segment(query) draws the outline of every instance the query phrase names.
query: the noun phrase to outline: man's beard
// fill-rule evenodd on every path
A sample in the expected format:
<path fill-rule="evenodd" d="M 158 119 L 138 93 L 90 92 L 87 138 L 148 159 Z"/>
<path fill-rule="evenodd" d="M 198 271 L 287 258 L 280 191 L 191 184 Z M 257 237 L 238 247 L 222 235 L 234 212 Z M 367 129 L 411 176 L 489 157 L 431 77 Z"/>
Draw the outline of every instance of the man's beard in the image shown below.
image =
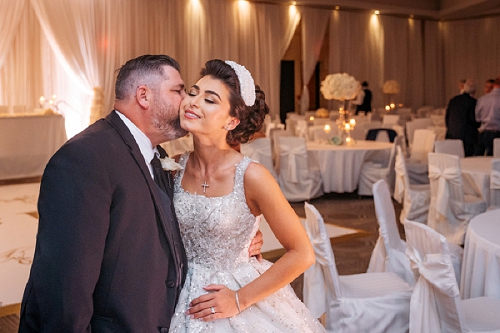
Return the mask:
<path fill-rule="evenodd" d="M 166 141 L 171 141 L 184 136 L 188 133 L 188 132 L 181 128 L 180 123 L 179 113 L 178 109 L 169 104 L 162 100 L 154 103 L 153 110 L 153 119 L 152 119 L 154 127 L 161 132 L 164 136 Z"/>

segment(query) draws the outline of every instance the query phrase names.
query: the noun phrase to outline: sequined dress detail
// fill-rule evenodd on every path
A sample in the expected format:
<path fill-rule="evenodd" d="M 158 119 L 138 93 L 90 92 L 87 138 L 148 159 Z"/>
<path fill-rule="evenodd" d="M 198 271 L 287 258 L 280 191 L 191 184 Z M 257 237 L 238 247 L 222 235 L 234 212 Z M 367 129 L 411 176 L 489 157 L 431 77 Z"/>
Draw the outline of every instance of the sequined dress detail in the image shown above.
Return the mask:
<path fill-rule="evenodd" d="M 184 173 L 183 169 L 176 174 L 174 186 L 174 205 L 188 259 L 188 271 L 185 284 L 181 292 L 174 316 L 171 321 L 170 332 L 247 332 L 252 333 L 275 332 L 325 332 L 323 327 L 296 296 L 291 287 L 287 286 L 244 310 L 234 317 L 206 322 L 189 318 L 185 313 L 191 300 L 207 292 L 202 287 L 211 284 L 222 284 L 231 289 L 236 290 L 251 282 L 270 267 L 272 263 L 264 260 L 261 264 L 256 259 L 248 257 L 248 248 L 259 227 L 260 217 L 253 216 L 246 202 L 244 190 L 244 173 L 252 160 L 245 156 L 236 166 L 233 191 L 229 195 L 208 198 L 202 195 L 189 193 L 182 188 L 181 184 Z M 181 156 L 179 162 L 184 168 L 189 158 L 189 151 Z"/>

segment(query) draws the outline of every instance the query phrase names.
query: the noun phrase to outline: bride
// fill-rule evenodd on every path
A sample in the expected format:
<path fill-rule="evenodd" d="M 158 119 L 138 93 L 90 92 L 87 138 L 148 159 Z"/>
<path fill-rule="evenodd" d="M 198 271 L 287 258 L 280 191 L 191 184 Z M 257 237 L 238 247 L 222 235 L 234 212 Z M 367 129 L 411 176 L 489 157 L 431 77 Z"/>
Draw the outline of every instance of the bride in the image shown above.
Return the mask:
<path fill-rule="evenodd" d="M 231 61 L 209 60 L 202 69 L 199 81 L 188 90 L 188 94 L 181 104 L 180 113 L 181 126 L 192 134 L 194 139 L 194 151 L 184 153 L 177 161 L 184 168 L 175 175 L 174 204 L 189 262 L 187 277 L 170 326 L 170 332 L 324 332 L 323 326 L 313 317 L 288 284 L 310 266 L 315 260 L 313 249 L 298 217 L 285 199 L 273 177 L 264 167 L 230 148 L 229 144 L 245 143 L 261 128 L 265 115 L 269 112 L 263 92 L 255 85 L 250 73 L 242 66 Z M 261 214 L 265 217 L 275 235 L 287 251 L 275 264 L 248 257 L 248 247 L 258 229 Z"/>

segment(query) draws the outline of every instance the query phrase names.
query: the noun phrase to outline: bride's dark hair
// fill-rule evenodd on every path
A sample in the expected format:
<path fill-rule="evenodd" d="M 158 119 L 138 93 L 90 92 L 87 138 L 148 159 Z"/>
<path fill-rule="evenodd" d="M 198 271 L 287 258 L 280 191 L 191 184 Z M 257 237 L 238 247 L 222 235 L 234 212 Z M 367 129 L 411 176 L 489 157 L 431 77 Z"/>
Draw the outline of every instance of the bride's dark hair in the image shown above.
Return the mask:
<path fill-rule="evenodd" d="M 220 81 L 228 87 L 230 94 L 229 100 L 230 104 L 230 116 L 238 118 L 240 122 L 236 128 L 228 132 L 226 139 L 227 143 L 231 145 L 248 142 L 253 136 L 257 132 L 261 129 L 264 122 L 265 115 L 269 113 L 269 109 L 265 101 L 265 95 L 258 85 L 255 86 L 256 99 L 253 106 L 247 106 L 244 102 L 241 96 L 241 91 L 238 76 L 231 66 L 227 64 L 224 61 L 217 59 L 206 61 L 205 67 L 200 72 L 200 77 L 209 76 Z"/>

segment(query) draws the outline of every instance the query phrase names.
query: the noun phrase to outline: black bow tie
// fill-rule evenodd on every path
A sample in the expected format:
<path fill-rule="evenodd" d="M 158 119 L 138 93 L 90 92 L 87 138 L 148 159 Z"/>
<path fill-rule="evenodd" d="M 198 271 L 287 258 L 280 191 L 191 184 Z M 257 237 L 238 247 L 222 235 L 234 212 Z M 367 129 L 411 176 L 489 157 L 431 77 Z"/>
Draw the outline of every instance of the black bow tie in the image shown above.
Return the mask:
<path fill-rule="evenodd" d="M 168 194 L 170 192 L 168 191 L 169 183 L 168 178 L 165 171 L 162 168 L 161 163 L 156 154 L 155 154 L 153 159 L 151 160 L 151 164 L 153 168 L 153 174 L 155 183 L 159 186 L 161 190 Z"/>

